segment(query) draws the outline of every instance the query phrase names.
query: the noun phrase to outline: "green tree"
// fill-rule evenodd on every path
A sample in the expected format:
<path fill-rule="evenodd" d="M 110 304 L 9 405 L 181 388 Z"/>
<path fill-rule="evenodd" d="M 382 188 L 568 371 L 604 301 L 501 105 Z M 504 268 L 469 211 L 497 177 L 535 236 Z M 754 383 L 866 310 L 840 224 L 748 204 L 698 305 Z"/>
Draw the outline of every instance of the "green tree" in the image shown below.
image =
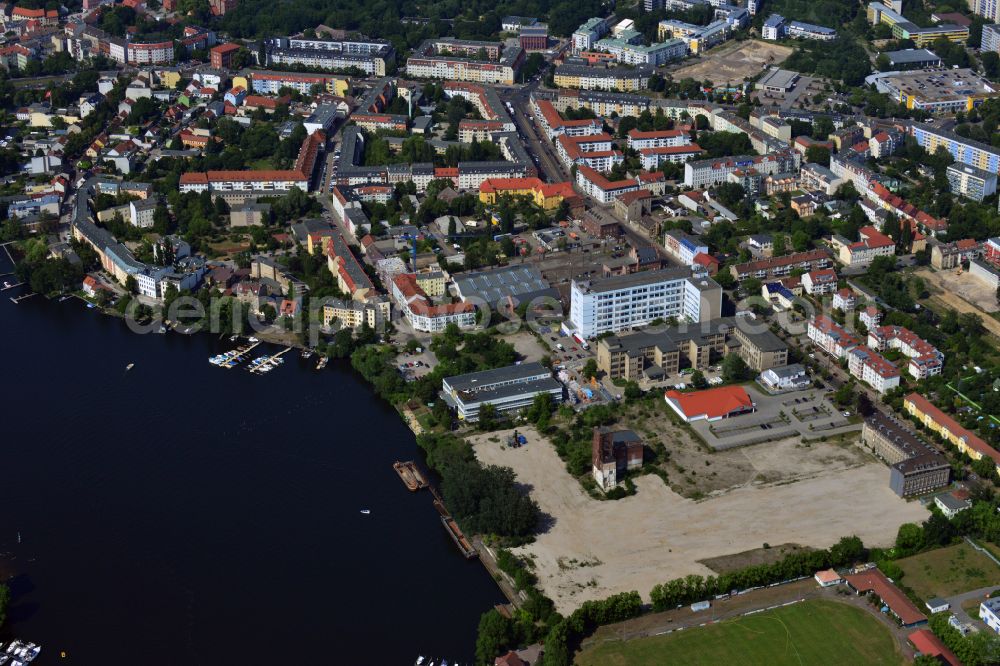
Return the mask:
<path fill-rule="evenodd" d="M 497 411 L 495 406 L 489 403 L 481 404 L 479 411 L 479 418 L 477 426 L 480 430 L 486 431 L 495 429 L 497 425 Z"/>
<path fill-rule="evenodd" d="M 623 393 L 623 396 L 626 400 L 631 401 L 637 400 L 642 396 L 642 392 L 638 384 L 634 381 L 630 381 L 626 383 Z"/>
<path fill-rule="evenodd" d="M 477 631 L 476 654 L 477 663 L 485 665 L 492 665 L 495 658 L 511 647 L 513 643 L 513 622 L 502 615 L 494 608 L 482 614 Z"/>
<path fill-rule="evenodd" d="M 898 549 L 907 552 L 915 552 L 921 549 L 924 544 L 924 534 L 923 529 L 919 525 L 912 523 L 905 523 L 899 527 L 895 544 Z"/>
<path fill-rule="evenodd" d="M 823 166 L 829 167 L 830 161 L 830 150 L 828 147 L 819 145 L 811 145 L 806 150 L 805 156 L 807 162 L 819 164 Z"/>
<path fill-rule="evenodd" d="M 587 380 L 593 377 L 596 377 L 598 373 L 598 369 L 596 361 L 592 358 L 587 360 L 582 370 L 582 376 Z"/>
<path fill-rule="evenodd" d="M 703 389 L 708 387 L 708 383 L 704 375 L 700 370 L 697 370 L 692 374 L 691 379 L 693 386 L 697 389 Z"/>
<path fill-rule="evenodd" d="M 724 359 L 722 365 L 722 377 L 727 382 L 736 382 L 743 381 L 749 378 L 751 371 L 742 358 L 737 353 L 730 353 Z"/>

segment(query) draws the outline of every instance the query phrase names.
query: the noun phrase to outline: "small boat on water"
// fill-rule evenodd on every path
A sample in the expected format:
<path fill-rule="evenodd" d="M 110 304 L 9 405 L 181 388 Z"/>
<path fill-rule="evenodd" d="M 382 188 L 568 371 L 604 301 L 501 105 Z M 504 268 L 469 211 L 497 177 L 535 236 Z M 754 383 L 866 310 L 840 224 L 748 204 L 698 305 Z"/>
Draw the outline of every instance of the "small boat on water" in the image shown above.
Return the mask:
<path fill-rule="evenodd" d="M 4 281 L 3 286 L 6 289 L 11 288 L 12 286 L 12 284 L 10 282 L 6 281 Z"/>
<path fill-rule="evenodd" d="M 238 340 L 238 335 L 234 335 L 229 338 L 230 342 L 234 342 Z"/>
<path fill-rule="evenodd" d="M 88 303 L 87 306 L 88 309 L 93 309 L 97 306 L 93 303 Z"/>
<path fill-rule="evenodd" d="M 321 357 L 317 364 L 316 369 L 317 370 L 321 370 L 325 368 L 328 362 L 328 357 L 323 356 L 325 357 Z"/>
<path fill-rule="evenodd" d="M 369 509 L 363 509 L 359 511 L 361 512 L 360 513 L 364 515 L 368 515 L 371 513 Z"/>
<path fill-rule="evenodd" d="M 255 337 L 251 337 L 247 340 L 251 343 L 256 343 L 260 341 Z"/>
<path fill-rule="evenodd" d="M 129 363 L 126 367 L 126 371 L 128 371 L 134 368 L 135 363 Z"/>
<path fill-rule="evenodd" d="M 58 300 L 58 302 L 63 302 L 66 300 L 67 300 L 73 296 L 69 295 L 62 295 Z"/>

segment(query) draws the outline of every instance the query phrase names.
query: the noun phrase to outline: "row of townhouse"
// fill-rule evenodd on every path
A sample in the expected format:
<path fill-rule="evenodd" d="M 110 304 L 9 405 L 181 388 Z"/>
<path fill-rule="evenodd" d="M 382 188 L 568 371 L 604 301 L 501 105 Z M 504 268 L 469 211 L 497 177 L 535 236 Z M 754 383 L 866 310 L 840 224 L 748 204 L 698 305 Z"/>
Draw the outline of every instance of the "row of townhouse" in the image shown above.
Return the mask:
<path fill-rule="evenodd" d="M 591 66 L 574 64 L 564 64 L 556 66 L 554 74 L 554 82 L 557 87 L 587 90 L 595 90 L 633 92 L 644 90 L 647 86 L 652 70 L 647 68 Z"/>
<path fill-rule="evenodd" d="M 829 268 L 831 264 L 830 256 L 825 250 L 816 249 L 810 251 L 790 254 L 778 257 L 773 257 L 737 264 L 730 267 L 731 274 L 736 280 L 741 281 L 752 278 L 770 280 L 787 276 L 794 270 L 802 270 L 806 272 Z"/>
<path fill-rule="evenodd" d="M 277 95 L 281 88 L 291 88 L 303 94 L 311 94 L 315 87 L 336 95 L 343 95 L 347 89 L 347 80 L 343 77 L 320 74 L 267 71 L 255 71 L 244 73 L 241 77 L 234 78 L 234 82 L 239 78 L 247 82 L 253 92 L 263 95 Z"/>
<path fill-rule="evenodd" d="M 406 66 L 407 75 L 411 77 L 512 85 L 524 59 L 524 51 L 518 46 L 507 46 L 493 42 L 478 42 L 445 38 L 424 41 L 407 61 Z M 486 54 L 486 59 L 478 59 L 481 52 Z"/>
<path fill-rule="evenodd" d="M 276 38 L 266 41 L 263 54 L 265 62 L 258 62 L 262 66 L 285 65 L 300 65 L 308 67 L 336 71 L 359 70 L 370 76 L 385 76 L 395 58 L 395 50 L 389 42 L 378 40 L 329 40 L 294 38 Z"/>
<path fill-rule="evenodd" d="M 83 23 L 66 24 L 60 47 L 65 49 L 74 59 L 81 60 L 101 54 L 118 63 L 140 66 L 169 64 L 175 61 L 175 44 L 181 46 L 189 52 L 197 49 L 213 47 L 216 43 L 216 36 L 213 31 L 193 26 L 187 26 L 179 40 L 166 40 L 151 42 L 145 42 L 138 39 L 124 39 L 111 35 L 96 27 Z"/>
<path fill-rule="evenodd" d="M 960 452 L 976 460 L 987 458 L 994 462 L 1000 473 L 1000 453 L 972 431 L 965 428 L 953 418 L 938 408 L 926 398 L 916 393 L 911 393 L 904 398 L 903 406 L 905 411 L 925 427 L 938 435 L 958 448 Z"/>

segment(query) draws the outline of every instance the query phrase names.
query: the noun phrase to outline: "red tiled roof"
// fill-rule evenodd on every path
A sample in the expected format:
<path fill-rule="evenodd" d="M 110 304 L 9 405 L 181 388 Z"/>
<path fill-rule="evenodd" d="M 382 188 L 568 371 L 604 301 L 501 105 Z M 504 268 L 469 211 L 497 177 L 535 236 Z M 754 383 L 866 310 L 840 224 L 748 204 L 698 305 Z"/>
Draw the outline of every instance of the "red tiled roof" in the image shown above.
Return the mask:
<path fill-rule="evenodd" d="M 639 150 L 640 154 L 647 155 L 691 154 L 705 151 L 696 143 L 679 146 L 668 146 L 645 148 Z"/>
<path fill-rule="evenodd" d="M 584 178 L 592 183 L 596 187 L 605 192 L 630 188 L 637 187 L 636 181 L 632 180 L 610 181 L 604 176 L 592 168 L 586 165 L 578 165 L 577 170 L 577 174 L 582 174 Z"/>
<path fill-rule="evenodd" d="M 566 198 L 575 196 L 571 183 L 567 182 L 553 183 L 545 183 L 535 176 L 531 178 L 487 178 L 480 186 L 480 193 L 493 193 L 508 190 L 521 190 L 528 189 L 540 191 L 544 197 L 559 196 Z"/>
<path fill-rule="evenodd" d="M 703 416 L 711 419 L 723 417 L 732 413 L 752 409 L 754 405 L 752 400 L 744 388 L 740 386 L 724 386 L 685 394 L 675 390 L 666 391 L 665 397 L 676 404 L 688 419 Z"/>
<path fill-rule="evenodd" d="M 474 311 L 474 306 L 470 303 L 459 303 L 432 305 L 423 290 L 417 282 L 416 276 L 411 274 L 400 274 L 393 277 L 392 280 L 404 297 L 411 312 L 424 316 L 433 317 Z"/>
<path fill-rule="evenodd" d="M 641 131 L 637 129 L 633 129 L 628 132 L 628 137 L 632 139 L 638 139 L 675 138 L 686 134 L 687 133 L 676 129 L 671 130 L 649 131 Z"/>
<path fill-rule="evenodd" d="M 239 50 L 240 46 L 234 43 L 226 43 L 213 47 L 210 51 L 210 53 L 215 53 L 224 54 L 232 52 Z"/>
<path fill-rule="evenodd" d="M 736 264 L 735 268 L 741 273 L 746 272 L 755 272 L 759 270 L 766 270 L 798 263 L 803 262 L 811 262 L 829 258 L 829 256 L 824 250 L 817 249 L 811 251 L 787 255 L 749 262 L 742 264 Z"/>
<path fill-rule="evenodd" d="M 844 577 L 851 587 L 861 593 L 872 591 L 881 599 L 900 620 L 905 625 L 911 625 L 926 621 L 926 617 L 877 567 L 858 574 L 851 574 Z"/>
<path fill-rule="evenodd" d="M 711 268 L 711 267 L 720 265 L 720 261 L 713 256 L 700 252 L 694 256 L 693 260 L 695 264 Z"/>

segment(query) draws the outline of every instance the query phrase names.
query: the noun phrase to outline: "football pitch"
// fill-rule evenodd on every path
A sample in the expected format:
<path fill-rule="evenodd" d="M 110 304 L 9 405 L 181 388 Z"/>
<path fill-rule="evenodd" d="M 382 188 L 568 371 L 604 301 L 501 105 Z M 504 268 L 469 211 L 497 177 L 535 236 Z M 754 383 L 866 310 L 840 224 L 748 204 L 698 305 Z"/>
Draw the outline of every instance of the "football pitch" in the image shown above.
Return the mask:
<path fill-rule="evenodd" d="M 590 647 L 579 654 L 576 663 L 585 666 L 611 665 L 710 664 L 812 665 L 833 664 L 899 665 L 906 663 L 888 629 L 863 610 L 833 601 L 811 600 L 774 610 L 663 635 L 622 642 L 613 641 Z"/>

